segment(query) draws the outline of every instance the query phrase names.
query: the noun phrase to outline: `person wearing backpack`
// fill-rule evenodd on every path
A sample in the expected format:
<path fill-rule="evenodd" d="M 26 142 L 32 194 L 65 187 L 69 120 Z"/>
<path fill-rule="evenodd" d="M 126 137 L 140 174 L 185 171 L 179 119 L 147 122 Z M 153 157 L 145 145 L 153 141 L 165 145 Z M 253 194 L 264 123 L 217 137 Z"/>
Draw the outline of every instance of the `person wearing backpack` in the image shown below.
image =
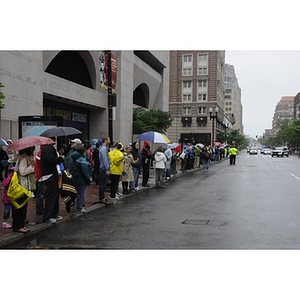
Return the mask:
<path fill-rule="evenodd" d="M 92 165 L 89 161 L 85 156 L 86 148 L 82 145 L 78 145 L 75 149 L 71 155 L 71 159 L 69 165 L 69 171 L 72 175 L 74 180 L 75 187 L 77 191 L 76 207 L 76 211 L 80 213 L 86 213 L 85 206 L 85 198 L 87 190 L 87 186 L 92 183 Z"/>
<path fill-rule="evenodd" d="M 211 154 L 209 147 L 204 147 L 202 153 L 203 171 L 204 170 L 208 170 L 209 168 L 209 162 Z"/>

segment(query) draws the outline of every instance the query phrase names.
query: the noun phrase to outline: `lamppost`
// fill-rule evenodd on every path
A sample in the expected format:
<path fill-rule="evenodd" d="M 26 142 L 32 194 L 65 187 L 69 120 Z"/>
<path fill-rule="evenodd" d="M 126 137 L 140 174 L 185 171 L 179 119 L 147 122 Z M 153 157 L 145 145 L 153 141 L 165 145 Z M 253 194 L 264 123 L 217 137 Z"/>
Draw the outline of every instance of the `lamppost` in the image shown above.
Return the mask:
<path fill-rule="evenodd" d="M 209 108 L 210 120 L 212 120 L 212 136 L 211 145 L 214 146 L 215 132 L 215 119 L 217 119 L 218 111 L 218 107 L 216 107 L 213 113 L 213 108 L 211 107 Z"/>

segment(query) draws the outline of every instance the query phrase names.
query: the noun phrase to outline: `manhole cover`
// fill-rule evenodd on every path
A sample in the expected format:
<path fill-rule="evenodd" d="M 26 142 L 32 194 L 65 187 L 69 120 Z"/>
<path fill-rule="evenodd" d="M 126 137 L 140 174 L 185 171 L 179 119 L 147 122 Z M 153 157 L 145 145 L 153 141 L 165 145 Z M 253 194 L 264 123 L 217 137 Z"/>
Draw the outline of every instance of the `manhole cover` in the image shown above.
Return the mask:
<path fill-rule="evenodd" d="M 186 220 L 182 222 L 182 224 L 193 225 L 207 225 L 209 222 L 209 220 L 205 220 L 191 219 L 186 219 Z"/>

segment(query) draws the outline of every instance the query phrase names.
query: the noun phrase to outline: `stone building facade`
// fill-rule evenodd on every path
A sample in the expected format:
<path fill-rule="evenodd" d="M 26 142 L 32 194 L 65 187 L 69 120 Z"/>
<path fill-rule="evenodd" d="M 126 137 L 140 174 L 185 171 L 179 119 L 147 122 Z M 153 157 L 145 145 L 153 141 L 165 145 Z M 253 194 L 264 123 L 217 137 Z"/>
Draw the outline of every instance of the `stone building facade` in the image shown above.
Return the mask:
<path fill-rule="evenodd" d="M 0 111 L 0 134 L 2 138 L 14 140 L 22 136 L 19 121 L 19 116 L 48 116 L 50 120 L 56 118 L 61 119 L 62 125 L 75 127 L 83 133 L 77 137 L 87 141 L 108 134 L 108 101 L 107 90 L 101 83 L 101 51 L 0 51 L 0 81 L 6 86 L 1 90 L 5 95 L 5 108 Z M 126 144 L 133 140 L 132 129 L 132 123 L 133 107 L 140 106 L 149 109 L 160 109 L 168 112 L 169 106 L 169 51 L 111 51 L 116 59 L 116 85 L 113 91 L 116 95 L 116 106 L 113 110 L 113 133 L 114 141 L 121 141 Z"/>
<path fill-rule="evenodd" d="M 290 119 L 294 118 L 294 101 L 295 97 L 293 96 L 283 96 L 276 106 L 275 109 L 272 122 L 272 135 L 276 135 L 276 134 L 279 129 L 280 124 L 282 120 L 286 119 Z"/>
<path fill-rule="evenodd" d="M 232 129 L 237 130 L 242 134 L 244 134 L 243 121 L 243 108 L 241 100 L 241 88 L 239 87 L 238 80 L 236 76 L 234 66 L 229 64 L 225 64 L 225 84 L 224 107 L 224 112 L 226 116 L 227 116 L 229 120 L 234 121 L 234 124 L 232 125 Z"/>

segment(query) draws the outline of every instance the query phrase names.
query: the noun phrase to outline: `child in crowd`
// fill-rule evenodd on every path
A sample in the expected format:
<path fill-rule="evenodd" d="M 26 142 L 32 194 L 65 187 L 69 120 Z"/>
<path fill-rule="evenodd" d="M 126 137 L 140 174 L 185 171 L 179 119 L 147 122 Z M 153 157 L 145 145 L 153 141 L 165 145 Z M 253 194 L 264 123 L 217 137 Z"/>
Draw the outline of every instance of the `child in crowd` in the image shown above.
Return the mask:
<path fill-rule="evenodd" d="M 8 199 L 7 193 L 10 182 L 14 172 L 14 167 L 10 167 L 8 170 L 8 176 L 7 178 L 3 180 L 2 185 L 4 188 L 2 200 L 4 205 L 3 219 L 2 228 L 8 229 L 12 227 L 12 225 L 7 222 L 10 216 L 10 211 L 11 211 L 13 206 L 12 205 L 9 198 Z"/>

